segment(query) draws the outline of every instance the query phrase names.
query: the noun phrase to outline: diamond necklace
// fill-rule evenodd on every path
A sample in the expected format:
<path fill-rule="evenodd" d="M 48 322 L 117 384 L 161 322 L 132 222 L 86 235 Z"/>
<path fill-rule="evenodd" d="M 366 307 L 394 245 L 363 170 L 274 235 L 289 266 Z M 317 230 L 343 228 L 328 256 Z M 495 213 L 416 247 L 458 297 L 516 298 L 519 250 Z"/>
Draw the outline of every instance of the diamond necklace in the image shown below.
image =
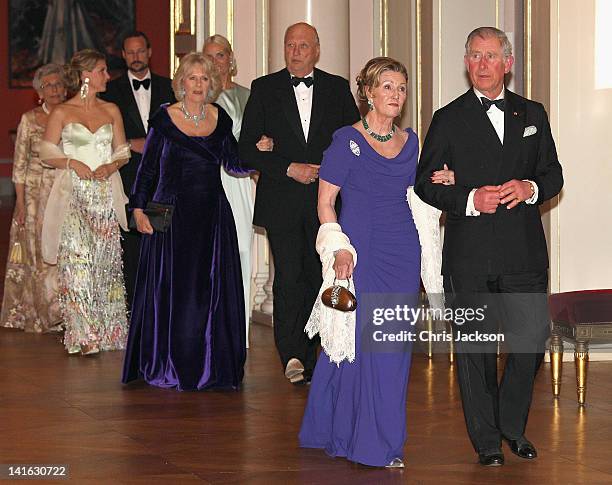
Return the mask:
<path fill-rule="evenodd" d="M 204 120 L 206 115 L 205 114 L 205 108 L 203 103 L 199 114 L 192 114 L 188 112 L 183 102 L 182 101 L 180 107 L 181 111 L 184 115 L 184 119 L 194 122 L 196 128 L 198 128 L 199 122 Z"/>
<path fill-rule="evenodd" d="M 46 102 L 43 102 L 42 106 L 41 106 L 44 113 L 48 115 L 50 114 L 50 111 L 47 106 Z"/>
<path fill-rule="evenodd" d="M 390 140 L 394 134 L 396 129 L 395 125 L 392 125 L 391 131 L 384 135 L 379 134 L 371 130 L 368 124 L 365 116 L 361 118 L 361 119 L 364 130 L 372 137 L 376 140 L 380 142 L 386 142 Z"/>

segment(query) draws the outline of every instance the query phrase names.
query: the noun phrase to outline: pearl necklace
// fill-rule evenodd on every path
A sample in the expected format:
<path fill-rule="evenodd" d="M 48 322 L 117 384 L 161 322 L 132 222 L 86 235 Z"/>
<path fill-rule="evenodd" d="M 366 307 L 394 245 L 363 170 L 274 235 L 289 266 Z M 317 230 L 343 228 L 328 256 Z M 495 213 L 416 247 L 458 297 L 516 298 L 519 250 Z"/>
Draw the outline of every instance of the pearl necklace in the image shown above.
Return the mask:
<path fill-rule="evenodd" d="M 389 141 L 395 133 L 396 129 L 395 125 L 392 125 L 391 131 L 384 135 L 379 134 L 371 130 L 368 124 L 365 116 L 361 119 L 365 132 L 376 140 L 383 143 Z"/>
<path fill-rule="evenodd" d="M 205 120 L 205 108 L 203 104 L 199 114 L 192 114 L 188 112 L 183 102 L 182 101 L 180 107 L 181 111 L 184 115 L 184 119 L 194 122 L 196 128 L 198 128 L 199 122 Z"/>
<path fill-rule="evenodd" d="M 42 107 L 41 105 L 43 112 L 47 115 L 51 114 L 50 113 L 50 111 L 47 106 L 46 102 L 43 102 Z"/>

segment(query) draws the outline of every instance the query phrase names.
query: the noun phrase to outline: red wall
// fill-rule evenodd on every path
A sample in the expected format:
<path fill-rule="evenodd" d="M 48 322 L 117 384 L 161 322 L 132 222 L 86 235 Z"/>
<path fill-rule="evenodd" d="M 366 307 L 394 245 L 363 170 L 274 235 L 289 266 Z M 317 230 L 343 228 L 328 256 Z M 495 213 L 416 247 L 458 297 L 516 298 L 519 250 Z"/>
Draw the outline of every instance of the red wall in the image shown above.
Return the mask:
<path fill-rule="evenodd" d="M 31 109 L 36 105 L 37 96 L 33 89 L 8 89 L 8 0 L 0 0 L 0 152 L 0 159 L 12 158 L 13 147 L 9 137 L 9 131 L 16 129 L 22 113 Z M 153 49 L 153 56 L 151 62 L 152 69 L 157 73 L 168 76 L 169 72 L 169 0 L 136 0 L 136 28 L 144 32 L 149 36 Z"/>

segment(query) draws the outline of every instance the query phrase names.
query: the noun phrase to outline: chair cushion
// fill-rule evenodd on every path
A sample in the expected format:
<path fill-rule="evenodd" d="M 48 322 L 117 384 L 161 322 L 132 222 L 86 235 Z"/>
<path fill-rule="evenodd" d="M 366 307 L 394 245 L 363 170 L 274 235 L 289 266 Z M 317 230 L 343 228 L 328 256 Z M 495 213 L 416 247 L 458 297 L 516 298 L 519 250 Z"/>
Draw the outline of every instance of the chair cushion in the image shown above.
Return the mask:
<path fill-rule="evenodd" d="M 612 289 L 606 289 L 602 290 L 590 290 L 566 292 L 555 294 L 551 294 L 549 298 L 549 310 L 552 321 L 556 323 L 565 323 L 574 325 L 587 324 L 612 324 Z"/>

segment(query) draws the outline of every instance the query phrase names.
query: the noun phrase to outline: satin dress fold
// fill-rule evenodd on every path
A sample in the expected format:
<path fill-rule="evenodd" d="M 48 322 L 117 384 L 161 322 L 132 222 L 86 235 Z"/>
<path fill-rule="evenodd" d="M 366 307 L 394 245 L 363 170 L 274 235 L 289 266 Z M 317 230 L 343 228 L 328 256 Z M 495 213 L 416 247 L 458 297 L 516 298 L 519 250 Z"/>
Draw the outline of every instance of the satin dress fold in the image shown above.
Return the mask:
<path fill-rule="evenodd" d="M 338 221 L 357 253 L 357 262 L 353 276 L 358 303 L 354 362 L 342 361 L 338 367 L 323 351 L 317 361 L 299 436 L 300 447 L 324 449 L 327 454 L 371 466 L 386 466 L 396 458 L 402 458 L 406 434 L 406 400 L 412 347 L 409 342 L 389 348 L 375 347 L 366 341 L 368 333 L 359 329 L 368 321 L 364 306 L 365 298 L 377 298 L 381 295 L 402 294 L 411 297 L 418 294 L 420 287 L 420 245 L 417 231 L 406 197 L 407 187 L 414 184 L 418 154 L 418 138 L 411 129 L 407 129 L 409 136 L 400 153 L 395 158 L 387 158 L 377 153 L 354 127 L 348 126 L 335 131 L 332 143 L 324 155 L 319 174 L 320 179 L 340 187 L 342 206 Z"/>
<path fill-rule="evenodd" d="M 183 390 L 200 390 L 214 388 L 238 388 L 243 378 L 246 355 L 244 299 L 236 229 L 232 212 L 221 183 L 220 167 L 238 173 L 244 173 L 237 158 L 237 144 L 232 132 L 232 120 L 219 105 L 217 126 L 209 136 L 191 137 L 179 130 L 168 115 L 167 105 L 163 105 L 149 121 L 149 130 L 142 159 L 130 199 L 132 208 L 145 208 L 149 200 L 174 205 L 172 220 L 167 232 L 143 236 L 122 379 L 124 383 L 141 378 L 153 386 Z"/>
<path fill-rule="evenodd" d="M 245 174 L 239 176 L 229 173 L 226 169 L 221 169 L 221 178 L 223 187 L 233 212 L 237 231 L 245 301 L 246 335 L 246 340 L 248 348 L 248 333 L 250 316 L 252 259 L 253 229 L 252 223 L 253 219 L 254 201 L 253 193 L 254 185 L 249 175 Z M 232 131 L 235 138 L 239 141 L 244 110 L 250 94 L 249 89 L 236 84 L 234 87 L 224 90 L 216 101 L 228 114 L 233 121 Z"/>

